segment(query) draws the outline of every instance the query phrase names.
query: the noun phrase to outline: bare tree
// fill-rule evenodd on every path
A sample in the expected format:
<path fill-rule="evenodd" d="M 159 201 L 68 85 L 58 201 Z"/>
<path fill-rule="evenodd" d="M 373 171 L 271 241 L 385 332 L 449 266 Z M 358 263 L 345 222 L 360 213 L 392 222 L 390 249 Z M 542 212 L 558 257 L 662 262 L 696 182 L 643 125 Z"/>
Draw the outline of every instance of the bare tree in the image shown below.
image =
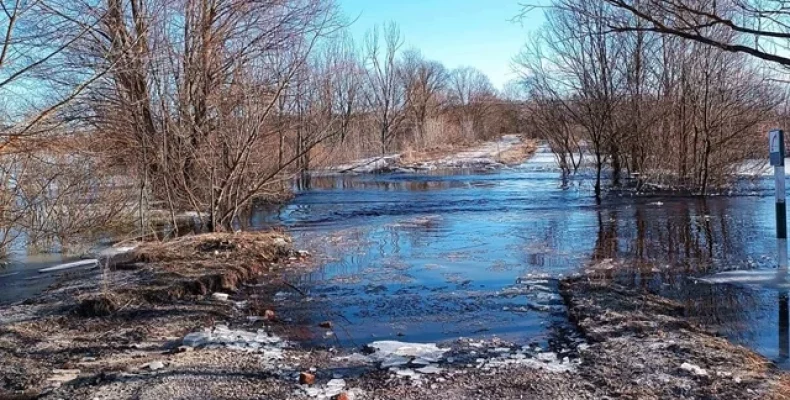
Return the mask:
<path fill-rule="evenodd" d="M 98 33 L 84 42 L 80 54 L 87 67 L 113 63 L 118 66 L 100 88 L 93 92 L 94 125 L 101 131 L 112 130 L 129 145 L 122 148 L 132 150 L 127 159 L 137 160 L 142 205 L 148 192 L 157 201 L 164 201 L 173 210 L 191 209 L 208 216 L 211 229 L 230 229 L 240 213 L 253 199 L 280 191 L 282 174 L 293 165 L 304 163 L 311 144 L 303 143 L 287 160 L 269 151 L 280 130 L 276 116 L 281 97 L 295 76 L 305 68 L 317 42 L 340 28 L 334 4 L 324 0 L 262 1 L 230 0 L 189 0 L 176 4 L 164 1 L 107 0 L 98 4 L 84 4 L 89 13 L 106 13 L 108 17 Z M 91 50 L 92 59 L 85 57 L 86 50 Z M 162 182 L 154 187 L 150 181 Z"/>
<path fill-rule="evenodd" d="M 616 64 L 623 55 L 622 41 L 611 35 L 606 35 L 606 28 L 599 18 L 589 17 L 605 10 L 593 0 L 583 0 L 578 9 L 569 9 L 560 5 L 547 13 L 547 26 L 542 40 L 521 56 L 519 64 L 527 69 L 521 74 L 534 77 L 544 88 L 543 92 L 553 96 L 552 102 L 563 105 L 568 115 L 572 116 L 574 123 L 582 129 L 593 156 L 595 164 L 595 179 L 594 188 L 596 196 L 600 198 L 602 190 L 602 172 L 608 158 L 614 160 L 614 175 L 619 176 L 619 144 L 614 116 L 622 97 L 623 77 Z M 545 62 L 536 57 L 546 56 Z M 540 48 L 545 45 L 547 50 Z"/>
<path fill-rule="evenodd" d="M 447 84 L 448 75 L 443 65 L 437 62 L 426 60 L 418 50 L 413 49 L 404 53 L 399 68 L 399 72 L 405 94 L 405 107 L 407 115 L 415 131 L 416 138 L 424 147 L 426 143 L 426 124 L 429 117 L 437 113 L 442 105 L 441 95 Z"/>
<path fill-rule="evenodd" d="M 485 119 L 494 102 L 496 92 L 488 77 L 480 71 L 471 67 L 461 67 L 450 72 L 449 79 L 449 94 L 450 104 L 455 107 L 462 130 L 467 138 L 486 137 Z"/>
<path fill-rule="evenodd" d="M 405 98 L 404 92 L 398 77 L 397 64 L 398 53 L 403 44 L 403 38 L 397 25 L 390 23 L 380 30 L 378 26 L 368 33 L 365 39 L 365 56 L 367 76 L 367 87 L 365 91 L 367 103 L 378 125 L 382 155 L 386 153 L 396 134 L 397 135 L 405 116 L 403 109 Z M 383 44 L 380 36 L 383 30 Z"/>
<path fill-rule="evenodd" d="M 782 0 L 759 1 L 747 0 L 709 1 L 687 0 L 602 0 L 607 4 L 626 13 L 611 13 L 605 20 L 611 30 L 619 32 L 631 31 L 654 32 L 668 34 L 695 41 L 726 51 L 744 53 L 783 66 L 790 66 L 790 58 L 784 54 L 790 47 L 790 15 L 787 11 L 790 6 L 790 2 Z M 629 15 L 637 19 L 626 17 Z"/>
<path fill-rule="evenodd" d="M 670 186 L 704 194 L 713 186 L 718 187 L 726 184 L 735 168 L 755 155 L 755 143 L 759 140 L 758 125 L 771 119 L 771 113 L 779 98 L 758 66 L 747 62 L 745 56 L 693 41 L 688 42 L 648 29 L 645 22 L 601 0 L 556 0 L 547 12 L 547 25 L 537 43 L 527 48 L 517 60 L 524 79 L 531 84 L 537 128 L 545 130 L 550 143 L 565 153 L 570 152 L 563 139 L 580 132 L 595 160 L 596 174 L 595 193 L 601 196 L 601 177 L 605 167 L 611 174 L 613 185 L 617 186 L 625 173 L 637 177 L 637 189 L 647 182 L 660 189 Z M 700 28 L 699 33 L 722 42 L 736 43 L 741 39 L 730 30 L 719 25 Z M 616 21 L 634 29 L 612 29 Z M 553 111 L 552 106 L 562 106 L 564 112 Z"/>

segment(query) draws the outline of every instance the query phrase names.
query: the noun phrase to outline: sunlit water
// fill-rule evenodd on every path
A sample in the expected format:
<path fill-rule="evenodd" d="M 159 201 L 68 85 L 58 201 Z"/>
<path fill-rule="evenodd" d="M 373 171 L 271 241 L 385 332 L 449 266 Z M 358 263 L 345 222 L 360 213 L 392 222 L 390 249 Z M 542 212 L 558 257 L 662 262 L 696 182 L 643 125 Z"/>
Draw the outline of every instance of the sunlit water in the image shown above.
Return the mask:
<path fill-rule="evenodd" d="M 295 235 L 298 245 L 315 253 L 320 267 L 313 273 L 288 277 L 308 294 L 307 298 L 284 291 L 277 306 L 303 327 L 306 339 L 327 344 L 355 345 L 381 339 L 436 341 L 465 337 L 498 337 L 521 342 L 535 342 L 564 346 L 563 339 L 571 330 L 556 288 L 557 280 L 595 264 L 612 265 L 612 278 L 681 300 L 690 306 L 690 317 L 780 362 L 778 292 L 774 289 L 747 288 L 736 285 L 697 284 L 692 278 L 730 269 L 773 269 L 777 262 L 771 182 L 764 178 L 743 182 L 736 196 L 716 196 L 708 198 L 608 196 L 600 206 L 594 200 L 589 184 L 580 179 L 563 185 L 551 154 L 544 150 L 520 167 L 492 173 L 366 175 L 316 179 L 275 217 Z M 334 321 L 334 336 L 328 336 L 316 324 L 326 320 Z M 260 215 L 255 223 L 262 226 L 270 216 Z"/>

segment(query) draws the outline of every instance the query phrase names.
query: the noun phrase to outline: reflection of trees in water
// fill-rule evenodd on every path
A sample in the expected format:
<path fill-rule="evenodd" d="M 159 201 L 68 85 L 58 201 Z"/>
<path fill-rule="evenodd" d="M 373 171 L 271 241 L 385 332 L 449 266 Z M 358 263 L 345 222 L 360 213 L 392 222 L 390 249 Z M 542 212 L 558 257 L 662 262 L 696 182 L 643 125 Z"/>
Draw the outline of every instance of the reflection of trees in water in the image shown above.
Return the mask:
<path fill-rule="evenodd" d="M 772 329 L 766 322 L 773 320 L 776 307 L 772 305 L 767 312 L 765 304 L 773 305 L 776 298 L 767 299 L 758 291 L 732 285 L 718 285 L 698 284 L 688 278 L 713 273 L 718 269 L 749 258 L 752 242 L 748 239 L 756 236 L 756 232 L 740 232 L 726 213 L 733 211 L 726 202 L 717 202 L 712 205 L 702 199 L 660 207 L 640 204 L 629 208 L 601 209 L 598 213 L 598 234 L 591 257 L 593 264 L 610 259 L 615 261 L 616 268 L 599 270 L 598 277 L 630 287 L 673 298 L 681 302 L 692 320 L 712 329 L 720 330 L 736 341 L 747 344 L 758 341 L 761 330 Z M 779 302 L 779 311 L 787 314 L 786 303 Z"/>
<path fill-rule="evenodd" d="M 364 190 L 393 191 L 397 190 L 404 191 L 414 191 L 416 192 L 434 190 L 441 190 L 455 188 L 465 188 L 469 186 L 469 182 L 463 180 L 441 179 L 433 179 L 429 174 L 421 179 L 399 179 L 399 175 L 393 175 L 391 179 L 377 179 L 364 175 L 349 175 L 343 176 L 312 177 L 309 181 L 309 185 L 305 186 L 303 181 L 296 181 L 295 189 L 300 190 L 316 189 L 325 190 Z"/>
<path fill-rule="evenodd" d="M 729 209 L 725 203 L 716 203 L 717 207 L 711 207 L 703 198 L 685 202 L 678 202 L 666 207 L 638 204 L 628 208 L 601 209 L 598 213 L 598 235 L 592 254 L 592 261 L 597 262 L 606 259 L 618 260 L 625 263 L 634 272 L 649 272 L 656 268 L 662 271 L 659 275 L 672 282 L 675 278 L 710 273 L 724 262 L 745 259 L 749 254 L 749 242 L 745 237 L 749 233 L 739 232 L 737 238 L 732 237 L 732 220 L 726 216 Z"/>

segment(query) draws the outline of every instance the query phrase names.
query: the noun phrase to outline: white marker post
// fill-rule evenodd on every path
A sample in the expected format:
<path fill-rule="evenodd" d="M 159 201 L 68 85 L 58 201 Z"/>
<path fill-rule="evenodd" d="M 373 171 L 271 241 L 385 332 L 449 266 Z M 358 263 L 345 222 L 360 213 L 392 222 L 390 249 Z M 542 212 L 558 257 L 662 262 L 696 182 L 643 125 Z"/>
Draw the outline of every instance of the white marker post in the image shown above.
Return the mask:
<path fill-rule="evenodd" d="M 787 258 L 787 214 L 786 203 L 785 172 L 785 154 L 784 131 L 776 129 L 769 132 L 769 147 L 771 164 L 774 168 L 776 197 L 776 217 L 779 259 L 779 267 L 785 269 L 788 267 Z"/>

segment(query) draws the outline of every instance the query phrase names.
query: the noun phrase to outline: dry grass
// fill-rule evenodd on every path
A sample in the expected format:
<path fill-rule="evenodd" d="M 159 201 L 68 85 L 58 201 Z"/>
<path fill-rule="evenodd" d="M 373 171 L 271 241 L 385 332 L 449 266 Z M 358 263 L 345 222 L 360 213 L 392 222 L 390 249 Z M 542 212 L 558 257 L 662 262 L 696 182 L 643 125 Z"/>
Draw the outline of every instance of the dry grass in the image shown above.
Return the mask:
<path fill-rule="evenodd" d="M 790 374 L 785 373 L 777 379 L 772 388 L 772 390 L 767 398 L 767 399 L 772 400 L 790 400 Z"/>
<path fill-rule="evenodd" d="M 291 239 L 285 234 L 275 231 L 261 232 L 220 233 L 192 235 L 165 242 L 149 242 L 142 245 L 135 250 L 137 259 L 142 262 L 153 263 L 170 263 L 182 261 L 186 262 L 220 260 L 224 262 L 228 257 L 241 263 L 247 261 L 271 261 L 282 255 L 286 247 L 290 248 Z"/>
<path fill-rule="evenodd" d="M 200 296 L 219 291 L 227 293 L 236 291 L 241 283 L 254 279 L 280 266 L 296 255 L 293 250 L 290 237 L 278 231 L 262 232 L 220 233 L 193 235 L 166 242 L 155 242 L 143 244 L 135 250 L 135 260 L 144 264 L 139 274 L 142 278 L 134 287 L 115 294 L 125 299 L 143 299 L 152 303 L 160 303 L 192 296 Z"/>
<path fill-rule="evenodd" d="M 521 143 L 499 153 L 497 157 L 498 161 L 507 165 L 517 165 L 523 163 L 533 155 L 537 148 L 537 143 L 533 140 L 526 140 Z"/>

